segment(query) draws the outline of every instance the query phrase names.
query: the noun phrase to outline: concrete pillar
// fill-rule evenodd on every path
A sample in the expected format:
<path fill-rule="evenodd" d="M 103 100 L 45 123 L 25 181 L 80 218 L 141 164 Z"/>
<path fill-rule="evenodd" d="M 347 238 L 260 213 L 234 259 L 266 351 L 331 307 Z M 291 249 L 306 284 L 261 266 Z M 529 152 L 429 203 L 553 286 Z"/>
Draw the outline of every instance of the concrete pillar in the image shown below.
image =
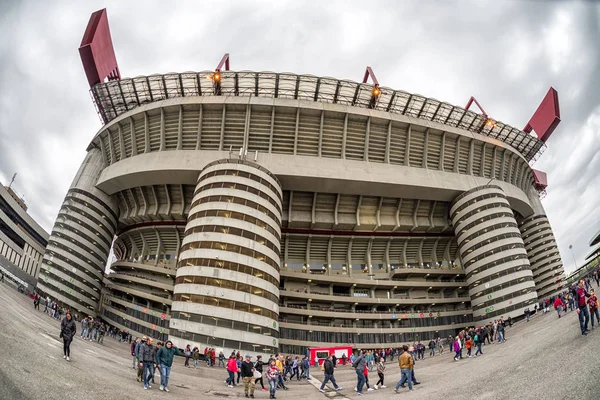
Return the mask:
<path fill-rule="evenodd" d="M 273 353 L 278 351 L 278 329 L 282 202 L 283 196 L 280 181 L 267 170 L 254 163 L 243 160 L 220 160 L 208 164 L 200 174 L 189 213 L 177 271 L 177 282 L 174 288 L 173 311 L 170 327 L 170 337 L 179 348 L 189 343 L 201 347 L 209 346 L 223 348 L 225 353 L 235 350 L 257 354 Z M 209 323 L 205 324 L 177 318 L 179 312 L 195 315 L 202 318 L 236 322 L 235 329 Z"/>
<path fill-rule="evenodd" d="M 450 211 L 451 218 L 458 244 L 462 264 L 465 270 L 473 312 L 474 322 L 481 322 L 500 317 L 514 317 L 522 315 L 524 309 L 536 301 L 537 295 L 529 262 L 520 232 L 513 213 L 502 189 L 494 184 L 475 188 L 462 194 L 453 201 Z"/>
<path fill-rule="evenodd" d="M 46 248 L 38 280 L 38 292 L 44 297 L 48 296 L 66 308 L 81 315 L 90 314 L 94 316 L 98 307 L 105 267 L 117 225 L 118 209 L 116 199 L 95 188 L 99 175 L 105 166 L 101 149 L 91 147 L 76 175 L 61 207 Z"/>
<path fill-rule="evenodd" d="M 537 293 L 540 299 L 544 299 L 548 298 L 564 289 L 564 271 L 561 258 L 552 229 L 549 223 L 548 218 L 544 215 L 533 215 L 523 220 L 522 220 L 519 226 L 530 262 Z"/>

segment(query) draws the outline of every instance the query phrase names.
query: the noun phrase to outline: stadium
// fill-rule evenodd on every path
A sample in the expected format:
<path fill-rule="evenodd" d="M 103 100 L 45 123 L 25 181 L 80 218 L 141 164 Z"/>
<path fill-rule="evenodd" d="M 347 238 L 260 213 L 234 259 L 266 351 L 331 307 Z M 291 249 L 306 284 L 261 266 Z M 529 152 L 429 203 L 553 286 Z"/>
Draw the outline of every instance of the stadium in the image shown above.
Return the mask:
<path fill-rule="evenodd" d="M 287 352 L 302 355 L 307 347 L 349 345 L 358 348 L 396 347 L 406 342 L 453 335 L 464 327 L 497 319 L 521 317 L 525 308 L 560 291 L 564 281 L 563 267 L 554 237 L 540 200 L 546 187 L 545 174 L 532 168 L 560 120 L 557 92 L 551 88 L 523 131 L 489 117 L 473 97 L 465 108 L 379 85 L 372 69 L 367 67 L 362 82 L 290 73 L 230 71 L 228 53 L 214 70 L 120 78 L 105 9 L 92 14 L 79 49 L 93 100 L 103 125 L 90 142 L 86 156 L 64 200 L 48 242 L 37 290 L 81 314 L 99 315 L 112 325 L 136 334 L 171 340 L 178 346 L 191 345 L 261 353 Z M 104 271 L 112 248 L 116 260 Z"/>

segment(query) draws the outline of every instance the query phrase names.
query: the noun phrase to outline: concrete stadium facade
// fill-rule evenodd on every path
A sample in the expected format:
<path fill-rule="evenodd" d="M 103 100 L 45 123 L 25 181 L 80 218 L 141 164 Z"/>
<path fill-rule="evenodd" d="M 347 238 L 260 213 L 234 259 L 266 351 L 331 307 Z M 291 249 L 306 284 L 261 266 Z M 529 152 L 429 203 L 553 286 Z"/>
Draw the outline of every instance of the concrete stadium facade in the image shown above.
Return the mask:
<path fill-rule="evenodd" d="M 358 348 L 396 346 L 411 340 L 445 337 L 471 324 L 521 315 L 526 307 L 559 291 L 565 277 L 553 234 L 540 201 L 530 163 L 544 149 L 543 141 L 502 123 L 489 124 L 486 116 L 432 99 L 384 88 L 375 97 L 372 85 L 301 75 L 222 71 L 217 83 L 212 72 L 158 75 L 98 83 L 91 90 L 105 124 L 89 144 L 88 155 L 65 200 L 49 242 L 43 267 L 50 279 L 39 286 L 42 291 L 76 309 L 97 312 L 115 326 L 140 334 L 172 339 L 177 346 L 191 344 L 259 353 L 282 351 L 302 354 L 307 346 L 350 344 Z M 102 275 L 111 245 L 116 259 L 109 275 Z"/>

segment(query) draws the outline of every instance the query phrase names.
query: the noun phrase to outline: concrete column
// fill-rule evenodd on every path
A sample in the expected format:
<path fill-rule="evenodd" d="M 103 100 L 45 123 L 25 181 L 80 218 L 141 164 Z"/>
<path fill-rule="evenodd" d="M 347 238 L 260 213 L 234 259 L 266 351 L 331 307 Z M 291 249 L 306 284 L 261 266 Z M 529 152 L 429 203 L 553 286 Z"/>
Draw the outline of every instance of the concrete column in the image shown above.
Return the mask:
<path fill-rule="evenodd" d="M 558 292 L 562 291 L 565 283 L 564 271 L 562 262 L 555 238 L 547 217 L 544 215 L 533 215 L 520 222 L 519 227 L 530 262 L 537 293 L 540 299 L 545 299 L 550 297 Z"/>
<path fill-rule="evenodd" d="M 492 318 L 522 315 L 524 309 L 536 301 L 537 295 L 527 254 L 517 223 L 503 190 L 499 186 L 489 185 L 475 188 L 462 194 L 454 200 L 450 210 L 451 217 L 458 243 L 462 264 L 465 269 L 474 320 L 478 322 L 488 321 Z"/>
<path fill-rule="evenodd" d="M 182 347 L 189 343 L 200 347 L 223 347 L 225 352 L 236 350 L 258 354 L 272 353 L 278 350 L 278 329 L 282 202 L 283 195 L 280 182 L 272 173 L 250 161 L 226 159 L 210 163 L 200 173 L 189 214 L 181 249 L 173 300 L 173 316 L 170 327 L 170 337 L 177 346 Z M 177 318 L 180 312 L 199 316 L 203 318 L 236 321 L 236 329 Z"/>
<path fill-rule="evenodd" d="M 49 296 L 63 306 L 81 315 L 88 314 L 95 315 L 98 307 L 104 271 L 109 253 L 106 249 L 110 249 L 117 225 L 118 209 L 116 198 L 94 188 L 99 176 L 105 165 L 100 149 L 92 148 L 87 154 L 71 185 L 60 210 L 46 248 L 38 281 L 38 290 L 44 297 Z"/>

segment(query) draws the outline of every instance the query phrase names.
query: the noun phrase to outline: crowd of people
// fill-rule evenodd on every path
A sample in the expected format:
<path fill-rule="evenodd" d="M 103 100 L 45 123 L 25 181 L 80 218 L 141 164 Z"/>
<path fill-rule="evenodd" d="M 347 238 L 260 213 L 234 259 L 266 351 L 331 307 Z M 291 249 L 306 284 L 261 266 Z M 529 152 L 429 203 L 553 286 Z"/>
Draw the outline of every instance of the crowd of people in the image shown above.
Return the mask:
<path fill-rule="evenodd" d="M 121 343 L 129 343 L 132 360 L 132 368 L 136 370 L 136 378 L 145 390 L 151 389 L 155 381 L 155 373 L 160 374 L 159 390 L 169 392 L 169 378 L 175 355 L 183 355 L 185 367 L 191 368 L 190 359 L 196 369 L 201 361 L 209 367 L 223 368 L 227 373 L 225 383 L 230 389 L 243 383 L 245 398 L 254 398 L 256 385 L 260 385 L 259 390 L 269 391 L 270 399 L 275 399 L 278 390 L 288 390 L 287 382 L 292 381 L 311 380 L 311 361 L 307 355 L 302 357 L 279 354 L 270 355 L 266 362 L 259 354 L 254 361 L 253 356 L 233 351 L 227 359 L 222 350 L 206 347 L 202 352 L 198 347 L 179 349 L 170 341 L 154 343 L 152 337 L 133 338 L 130 332 L 120 330 L 92 316 L 81 319 L 81 340 L 94 341 L 102 345 L 105 334 Z M 415 377 L 415 362 L 425 359 L 426 349 L 429 349 L 429 358 L 443 354 L 446 345 L 456 363 L 464 358 L 479 357 L 484 354 L 482 347 L 486 345 L 501 344 L 506 341 L 506 329 L 512 326 L 512 319 L 502 317 L 487 324 L 462 330 L 455 337 L 450 336 L 445 340 L 432 338 L 426 344 L 420 341 L 394 349 L 362 350 L 348 356 L 344 355 L 339 359 L 332 355 L 323 360 L 313 359 L 314 365 L 323 371 L 323 378 L 319 391 L 325 393 L 329 382 L 335 391 L 343 390 L 336 382 L 334 373 L 338 366 L 350 364 L 356 375 L 355 395 L 361 396 L 365 387 L 367 391 L 385 389 L 386 360 L 393 361 L 396 356 L 400 371 L 400 378 L 393 391 L 397 393 L 407 386 L 409 391 L 421 383 Z M 589 279 L 582 279 L 562 293 L 539 302 L 533 308 L 533 312 L 528 308 L 524 310 L 524 320 L 529 321 L 530 317 L 540 312 L 548 313 L 553 306 L 559 318 L 568 312 L 577 311 L 581 333 L 585 337 L 589 332 L 589 324 L 591 318 L 591 329 L 600 324 L 599 305 L 597 297 Z M 33 294 L 34 308 L 40 310 L 40 304 L 44 303 L 44 312 L 60 321 L 60 336 L 63 340 L 63 359 L 70 361 L 70 347 L 77 330 L 78 317 L 51 299 Z M 369 377 L 374 371 L 377 375 L 377 381 L 371 385 Z M 599 284 L 600 274 L 593 276 Z"/>

